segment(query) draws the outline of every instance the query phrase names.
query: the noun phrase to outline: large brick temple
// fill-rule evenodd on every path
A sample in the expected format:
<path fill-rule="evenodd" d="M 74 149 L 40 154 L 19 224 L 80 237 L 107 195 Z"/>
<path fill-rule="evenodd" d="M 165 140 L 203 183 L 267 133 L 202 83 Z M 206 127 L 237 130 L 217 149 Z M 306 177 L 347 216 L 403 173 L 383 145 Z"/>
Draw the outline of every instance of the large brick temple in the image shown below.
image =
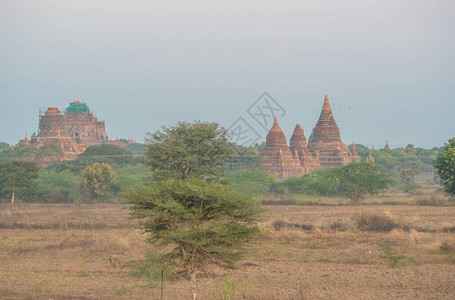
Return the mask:
<path fill-rule="evenodd" d="M 112 144 L 120 147 L 124 147 L 135 142 L 130 138 L 127 144 L 120 142 L 117 137 L 115 140 L 109 140 L 105 130 L 105 121 L 99 121 L 86 104 L 76 100 L 70 103 L 63 114 L 57 107 L 49 107 L 44 113 L 40 113 L 38 135 L 29 140 L 26 134 L 22 146 L 25 147 L 31 144 L 40 147 L 55 141 L 62 150 L 62 156 L 56 157 L 30 156 L 29 160 L 35 161 L 41 165 L 47 165 L 56 161 L 69 160 L 75 159 L 78 155 L 84 152 L 87 147 L 104 144 Z"/>
<path fill-rule="evenodd" d="M 296 125 L 288 147 L 285 135 L 278 123 L 277 117 L 275 115 L 275 121 L 266 138 L 266 145 L 261 154 L 261 166 L 270 173 L 276 174 L 278 179 L 281 180 L 294 176 L 300 176 L 313 170 L 321 168 L 340 166 L 361 160 L 355 148 L 355 143 L 351 151 L 341 140 L 340 130 L 335 121 L 328 97 L 326 94 L 324 101 L 323 107 L 318 121 L 312 132 L 308 142 L 300 125 Z"/>
<path fill-rule="evenodd" d="M 105 121 L 98 121 L 97 117 L 90 110 L 86 103 L 82 103 L 78 101 L 71 102 L 69 107 L 66 108 L 65 116 L 68 135 L 76 140 L 82 139 L 84 143 L 87 147 L 95 145 L 99 145 L 104 143 L 108 140 L 106 136 L 105 129 Z"/>

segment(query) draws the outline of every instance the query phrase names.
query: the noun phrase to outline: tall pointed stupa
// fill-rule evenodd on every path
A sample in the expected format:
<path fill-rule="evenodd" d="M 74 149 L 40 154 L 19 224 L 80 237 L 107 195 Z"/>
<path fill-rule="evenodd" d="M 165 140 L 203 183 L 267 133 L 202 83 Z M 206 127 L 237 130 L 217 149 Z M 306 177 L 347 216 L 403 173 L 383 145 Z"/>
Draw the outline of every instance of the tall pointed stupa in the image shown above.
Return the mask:
<path fill-rule="evenodd" d="M 29 146 L 30 144 L 30 142 L 28 138 L 27 133 L 25 133 L 25 135 L 22 145 L 21 143 L 21 148 L 24 147 Z"/>
<path fill-rule="evenodd" d="M 329 101 L 328 97 L 326 94 L 324 101 L 323 107 L 318 121 L 313 131 L 310 143 L 309 144 L 309 149 L 314 155 L 319 150 L 319 159 L 322 167 L 328 167 L 344 165 L 357 160 L 358 156 L 353 156 L 346 145 L 341 141 L 340 130 L 334 118 L 332 110 Z"/>
<path fill-rule="evenodd" d="M 297 124 L 295 128 L 292 136 L 290 140 L 290 148 L 295 157 L 300 160 L 300 164 L 306 173 L 310 172 L 312 170 L 317 169 L 321 167 L 319 160 L 310 152 L 304 132 L 300 125 L 301 124 Z"/>
<path fill-rule="evenodd" d="M 266 138 L 266 143 L 265 147 L 261 153 L 261 167 L 265 169 L 269 172 L 277 175 L 279 180 L 285 179 L 291 176 L 301 176 L 304 172 L 303 168 L 300 165 L 299 159 L 295 158 L 288 146 L 284 133 L 280 127 L 276 115 L 275 118 L 274 123 Z"/>
<path fill-rule="evenodd" d="M 389 151 L 390 149 L 388 142 L 388 140 L 386 140 L 386 144 L 384 148 L 385 151 Z"/>
<path fill-rule="evenodd" d="M 372 152 L 370 149 L 370 153 L 368 158 L 366 158 L 366 162 L 373 163 L 375 163 L 375 160 L 372 154 Z"/>

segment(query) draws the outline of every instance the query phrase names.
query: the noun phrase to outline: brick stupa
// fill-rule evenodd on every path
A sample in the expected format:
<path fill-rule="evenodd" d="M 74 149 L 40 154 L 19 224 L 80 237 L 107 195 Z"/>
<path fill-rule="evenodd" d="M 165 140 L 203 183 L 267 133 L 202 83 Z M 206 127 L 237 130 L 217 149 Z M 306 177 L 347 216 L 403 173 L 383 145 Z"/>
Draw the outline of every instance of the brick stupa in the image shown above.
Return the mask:
<path fill-rule="evenodd" d="M 321 167 L 319 160 L 310 152 L 306 138 L 303 130 L 298 123 L 295 128 L 292 136 L 290 140 L 290 149 L 294 156 L 299 159 L 301 167 L 303 168 L 305 173 L 307 173 L 313 170 Z"/>
<path fill-rule="evenodd" d="M 386 144 L 384 148 L 385 151 L 389 151 L 390 149 L 388 142 L 388 140 L 386 140 Z"/>
<path fill-rule="evenodd" d="M 345 144 L 341 141 L 340 130 L 333 116 L 333 114 L 328 97 L 326 94 L 320 117 L 313 131 L 309 147 L 310 150 L 313 154 L 318 156 L 322 167 L 331 167 L 345 165 L 350 163 L 353 161 L 360 161 L 361 158 L 357 155 L 353 155 Z"/>
<path fill-rule="evenodd" d="M 305 172 L 301 165 L 299 158 L 293 154 L 287 144 L 285 135 L 278 123 L 276 115 L 275 117 L 274 123 L 266 138 L 266 143 L 265 147 L 261 153 L 261 167 L 267 170 L 269 173 L 276 174 L 278 180 L 282 180 L 292 176 L 301 176 Z"/>
<path fill-rule="evenodd" d="M 353 141 L 351 150 L 350 151 L 353 157 L 357 157 L 357 156 L 361 157 L 358 155 L 357 149 L 356 151 L 355 141 Z"/>

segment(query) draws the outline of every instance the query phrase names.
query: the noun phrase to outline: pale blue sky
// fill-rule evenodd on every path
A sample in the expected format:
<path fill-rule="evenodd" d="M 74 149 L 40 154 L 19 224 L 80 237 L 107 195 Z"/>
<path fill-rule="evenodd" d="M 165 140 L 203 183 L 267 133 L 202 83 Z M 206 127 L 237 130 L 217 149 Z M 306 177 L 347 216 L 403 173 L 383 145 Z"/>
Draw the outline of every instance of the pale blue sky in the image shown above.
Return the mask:
<path fill-rule="evenodd" d="M 289 138 L 296 123 L 301 123 L 308 138 L 312 125 L 317 122 L 324 95 L 328 94 L 344 141 L 382 147 L 387 138 L 393 148 L 409 143 L 427 147 L 439 146 L 455 135 L 455 73 L 455 2 L 407 0 L 393 1 L 247 1 L 124 1 L 0 0 L 0 141 L 15 143 L 27 132 L 37 131 L 39 107 L 55 106 L 64 108 L 74 99 L 86 102 L 99 118 L 105 120 L 109 137 L 132 137 L 141 142 L 146 131 L 153 131 L 181 120 L 217 121 L 227 128 L 240 116 L 247 116 L 246 109 L 264 91 L 268 91 L 288 113 L 279 121 Z"/>

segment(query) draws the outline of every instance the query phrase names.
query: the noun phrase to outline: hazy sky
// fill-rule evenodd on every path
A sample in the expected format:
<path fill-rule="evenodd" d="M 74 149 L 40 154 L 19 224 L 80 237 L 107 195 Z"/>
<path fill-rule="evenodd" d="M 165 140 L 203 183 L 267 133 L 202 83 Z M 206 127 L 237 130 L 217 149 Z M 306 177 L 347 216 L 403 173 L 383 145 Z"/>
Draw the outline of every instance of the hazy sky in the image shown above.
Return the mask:
<path fill-rule="evenodd" d="M 392 148 L 410 143 L 426 147 L 439 146 L 455 135 L 455 1 L 432 1 L 404 0 L 382 1 L 301 1 L 251 1 L 247 0 L 203 1 L 128 1 L 0 0 L 0 141 L 15 143 L 27 133 L 37 132 L 39 107 L 56 106 L 64 110 L 73 99 L 84 101 L 105 122 L 109 137 L 132 137 L 141 142 L 146 132 L 183 120 L 216 121 L 228 128 L 240 115 L 249 121 L 246 109 L 266 90 L 288 112 L 279 120 L 289 139 L 295 124 L 301 122 L 307 136 L 318 119 L 324 96 L 328 94 L 344 141 L 349 144 L 353 141 L 382 148 L 387 138 Z"/>

